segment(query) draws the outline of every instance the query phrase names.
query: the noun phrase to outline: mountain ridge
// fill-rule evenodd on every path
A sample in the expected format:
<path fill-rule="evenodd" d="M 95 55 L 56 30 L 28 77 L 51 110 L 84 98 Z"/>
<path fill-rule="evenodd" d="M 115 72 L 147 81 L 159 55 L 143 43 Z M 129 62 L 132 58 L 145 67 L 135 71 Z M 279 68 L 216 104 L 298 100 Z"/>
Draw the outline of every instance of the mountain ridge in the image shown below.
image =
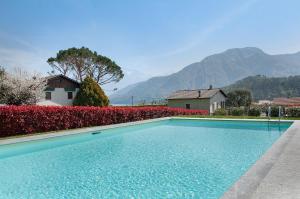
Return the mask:
<path fill-rule="evenodd" d="M 126 87 L 118 92 L 110 96 L 112 103 L 129 103 L 131 99 L 133 95 L 136 103 L 143 100 L 150 101 L 166 97 L 173 91 L 181 89 L 187 89 L 208 88 L 210 84 L 216 87 L 223 87 L 248 76 L 263 75 L 273 77 L 287 76 L 300 74 L 300 52 L 288 54 L 271 55 L 256 47 L 247 47 L 243 48 L 232 48 L 220 53 L 214 54 L 206 57 L 199 62 L 193 63 L 172 74 L 164 76 L 154 77 L 142 82 L 137 83 L 129 89 Z M 127 92 L 123 92 L 125 88 Z"/>
<path fill-rule="evenodd" d="M 256 76 L 250 76 L 242 79 L 230 85 L 223 88 L 225 92 L 229 92 L 233 90 L 244 89 L 248 90 L 252 93 L 252 97 L 255 101 L 260 100 L 271 100 L 275 98 L 282 97 L 290 98 L 291 97 L 300 97 L 300 75 L 284 77 L 268 77 L 260 75 Z"/>

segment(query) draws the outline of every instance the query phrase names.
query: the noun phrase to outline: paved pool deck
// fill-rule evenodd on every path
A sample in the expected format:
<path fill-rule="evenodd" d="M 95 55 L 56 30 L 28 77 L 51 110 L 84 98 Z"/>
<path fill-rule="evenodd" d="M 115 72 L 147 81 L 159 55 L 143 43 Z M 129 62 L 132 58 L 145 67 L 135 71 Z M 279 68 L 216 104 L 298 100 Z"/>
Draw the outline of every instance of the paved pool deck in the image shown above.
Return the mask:
<path fill-rule="evenodd" d="M 300 121 L 294 121 L 290 128 L 283 134 L 261 158 L 223 195 L 222 199 L 288 199 L 300 199 Z"/>
<path fill-rule="evenodd" d="M 250 198 L 265 199 L 300 199 L 300 120 L 295 120 L 291 126 L 272 146 L 236 183 L 222 196 L 222 199 L 246 199 Z M 77 134 L 82 133 L 89 133 L 106 129 L 140 124 L 171 119 L 211 120 L 228 120 L 251 121 L 266 121 L 268 120 L 245 119 L 199 118 L 165 117 L 167 118 L 161 118 L 127 123 L 85 128 L 53 132 L 13 138 L 0 139 L 0 145 L 10 144 L 57 137 Z M 284 122 L 292 122 L 290 121 L 281 121 Z"/>

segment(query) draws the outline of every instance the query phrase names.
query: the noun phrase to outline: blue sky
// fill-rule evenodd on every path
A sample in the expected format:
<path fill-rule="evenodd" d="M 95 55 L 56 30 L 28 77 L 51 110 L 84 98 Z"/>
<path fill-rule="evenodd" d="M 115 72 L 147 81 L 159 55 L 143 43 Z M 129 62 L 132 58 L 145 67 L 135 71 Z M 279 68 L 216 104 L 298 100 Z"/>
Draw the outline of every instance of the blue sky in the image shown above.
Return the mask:
<path fill-rule="evenodd" d="M 121 65 L 127 77 L 117 85 L 112 85 L 107 87 L 123 87 L 127 85 L 153 76 L 170 74 L 179 70 L 189 64 L 199 61 L 207 55 L 220 52 L 229 48 L 251 46 L 258 47 L 271 54 L 284 53 L 291 53 L 300 51 L 300 0 L 153 0 L 149 1 L 135 0 L 113 0 L 107 1 L 93 0 L 0 0 L 0 64 L 8 68 L 21 67 L 27 70 L 45 73 L 50 70 L 46 60 L 51 56 L 55 56 L 57 50 L 85 46 L 111 58 Z"/>

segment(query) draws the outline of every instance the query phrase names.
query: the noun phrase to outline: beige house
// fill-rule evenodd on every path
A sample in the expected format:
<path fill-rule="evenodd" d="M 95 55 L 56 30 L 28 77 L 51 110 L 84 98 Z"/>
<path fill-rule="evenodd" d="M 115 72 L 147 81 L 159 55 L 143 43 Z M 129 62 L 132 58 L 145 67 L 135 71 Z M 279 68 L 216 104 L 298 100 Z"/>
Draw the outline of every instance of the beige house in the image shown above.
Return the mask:
<path fill-rule="evenodd" d="M 208 110 L 210 114 L 214 113 L 216 109 L 221 108 L 225 108 L 226 94 L 220 89 L 216 89 L 210 88 L 210 89 L 188 90 L 180 90 L 173 93 L 167 98 L 169 107 L 173 107 L 191 109 L 195 109 Z"/>

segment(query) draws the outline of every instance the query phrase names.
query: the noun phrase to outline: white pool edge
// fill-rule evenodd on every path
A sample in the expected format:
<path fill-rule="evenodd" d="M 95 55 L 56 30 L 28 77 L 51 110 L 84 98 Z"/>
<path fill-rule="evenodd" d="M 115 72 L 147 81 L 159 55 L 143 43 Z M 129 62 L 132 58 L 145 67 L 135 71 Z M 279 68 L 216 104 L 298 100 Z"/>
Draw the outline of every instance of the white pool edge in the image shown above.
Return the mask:
<path fill-rule="evenodd" d="M 170 117 L 164 117 L 162 118 L 150 119 L 132 122 L 122 123 L 118 124 L 114 124 L 101 126 L 87 127 L 72 129 L 63 130 L 47 132 L 35 134 L 23 135 L 19 137 L 3 138 L 0 139 L 0 147 L 1 145 L 14 144 L 24 142 L 34 141 L 39 140 L 58 137 L 72 135 L 88 133 L 109 129 L 136 125 L 150 123 L 154 122 L 168 120 L 172 118 Z"/>
<path fill-rule="evenodd" d="M 245 121 L 262 122 L 269 122 L 267 121 L 274 122 L 278 122 L 279 120 L 277 119 L 269 119 L 271 120 L 265 119 L 248 119 L 232 118 L 203 118 L 187 117 L 178 117 L 174 116 L 169 118 L 174 119 L 179 119 L 186 120 L 184 119 L 195 120 L 206 120 L 223 121 Z M 293 122 L 298 120 L 280 120 L 281 123 L 282 122 Z"/>

